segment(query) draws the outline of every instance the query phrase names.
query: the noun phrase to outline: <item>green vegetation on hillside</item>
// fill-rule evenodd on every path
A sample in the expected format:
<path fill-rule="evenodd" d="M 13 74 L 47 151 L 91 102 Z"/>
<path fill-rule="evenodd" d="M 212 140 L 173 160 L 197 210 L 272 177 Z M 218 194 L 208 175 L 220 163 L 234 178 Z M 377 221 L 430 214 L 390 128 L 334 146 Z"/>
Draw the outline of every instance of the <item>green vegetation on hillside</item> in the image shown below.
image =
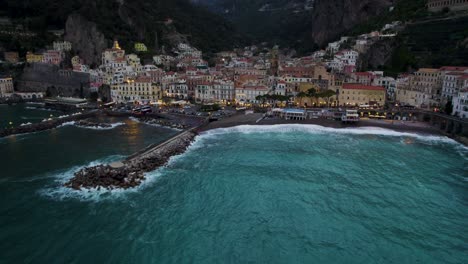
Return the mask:
<path fill-rule="evenodd" d="M 395 21 L 402 21 L 405 25 L 404 29 L 398 34 L 395 48 L 394 49 L 389 62 L 384 66 L 378 69 L 385 70 L 388 75 L 396 76 L 399 73 L 413 70 L 424 67 L 440 67 L 446 65 L 452 65 L 457 66 L 464 65 L 468 65 L 468 15 L 446 11 L 435 13 L 428 12 L 426 6 L 427 0 L 397 0 L 393 10 L 372 19 L 368 22 L 354 28 L 349 35 L 358 35 L 376 30 L 380 30 L 385 24 Z"/>
<path fill-rule="evenodd" d="M 403 22 L 421 19 L 431 16 L 432 14 L 428 12 L 426 6 L 427 0 L 396 0 L 393 10 L 388 10 L 383 14 L 379 16 L 372 18 L 367 22 L 355 27 L 351 32 L 351 35 L 357 35 L 371 32 L 372 31 L 381 29 L 384 25 L 390 23 L 394 21 L 401 21 Z"/>
<path fill-rule="evenodd" d="M 194 46 L 205 51 L 218 51 L 243 45 L 246 39 L 235 30 L 231 24 L 221 17 L 212 13 L 204 8 L 191 5 L 188 0 L 155 0 L 151 1 L 143 0 L 122 1 L 123 5 L 115 0 L 5 0 L 4 10 L 0 11 L 0 16 L 8 16 L 12 18 L 13 22 L 24 26 L 26 30 L 40 33 L 45 32 L 49 29 L 63 29 L 68 16 L 74 12 L 97 24 L 98 28 L 109 40 L 117 39 L 126 50 L 133 50 L 134 41 L 144 42 L 152 52 L 157 47 L 169 44 L 165 37 L 169 34 L 174 34 L 175 30 L 190 41 Z M 170 18 L 174 20 L 173 27 L 168 28 L 163 22 Z M 2 44 L 4 46 L 11 46 L 10 42 Z M 34 45 L 41 46 L 42 42 L 38 42 Z"/>
<path fill-rule="evenodd" d="M 468 17 L 449 18 L 431 21 L 417 22 L 413 24 L 409 24 L 399 35 L 397 41 L 398 45 L 394 50 L 390 62 L 382 68 L 390 75 L 395 76 L 399 73 L 425 67 L 432 67 L 436 68 L 449 65 L 456 66 L 464 66 L 468 65 Z"/>
<path fill-rule="evenodd" d="M 305 0 L 205 0 L 200 3 L 207 5 L 213 10 L 218 12 L 228 19 L 242 32 L 250 36 L 251 39 L 258 43 L 267 42 L 271 45 L 277 44 L 283 47 L 296 49 L 299 54 L 303 54 L 314 50 L 313 40 L 311 35 L 312 23 L 312 19 L 310 11 L 304 9 Z"/>

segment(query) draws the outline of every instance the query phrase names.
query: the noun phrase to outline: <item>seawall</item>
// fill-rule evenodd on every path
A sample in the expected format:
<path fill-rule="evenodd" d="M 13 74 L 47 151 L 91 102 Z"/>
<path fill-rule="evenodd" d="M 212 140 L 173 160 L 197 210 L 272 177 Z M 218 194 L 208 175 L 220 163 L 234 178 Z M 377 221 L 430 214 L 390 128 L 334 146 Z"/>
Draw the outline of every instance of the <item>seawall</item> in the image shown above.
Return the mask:
<path fill-rule="evenodd" d="M 86 168 L 76 172 L 74 177 L 64 185 L 67 187 L 78 190 L 83 188 L 87 189 L 94 188 L 117 189 L 116 188 L 126 189 L 135 187 L 141 184 L 145 178 L 145 173 L 152 171 L 166 164 L 172 156 L 184 153 L 197 134 L 189 130 L 181 133 L 158 145 L 150 147 L 133 155 L 121 162 L 117 162 L 107 165 L 102 165 Z"/>
<path fill-rule="evenodd" d="M 16 127 L 12 128 L 8 128 L 0 130 L 0 137 L 4 137 L 13 135 L 29 133 L 43 131 L 55 128 L 65 123 L 93 117 L 97 115 L 99 111 L 91 111 L 91 112 L 75 115 L 71 115 L 67 117 L 62 118 L 58 118 L 48 121 L 21 126 Z"/>
<path fill-rule="evenodd" d="M 126 189 L 135 187 L 141 184 L 145 178 L 145 173 L 152 171 L 167 164 L 171 157 L 177 155 L 184 153 L 197 135 L 197 130 L 201 126 L 205 125 L 205 123 L 201 125 L 182 132 L 161 143 L 152 145 L 128 157 L 123 161 L 105 165 L 100 165 L 83 169 L 75 173 L 74 177 L 64 185 L 67 187 L 78 190 L 83 188 L 86 189 L 94 188 L 117 189 Z"/>

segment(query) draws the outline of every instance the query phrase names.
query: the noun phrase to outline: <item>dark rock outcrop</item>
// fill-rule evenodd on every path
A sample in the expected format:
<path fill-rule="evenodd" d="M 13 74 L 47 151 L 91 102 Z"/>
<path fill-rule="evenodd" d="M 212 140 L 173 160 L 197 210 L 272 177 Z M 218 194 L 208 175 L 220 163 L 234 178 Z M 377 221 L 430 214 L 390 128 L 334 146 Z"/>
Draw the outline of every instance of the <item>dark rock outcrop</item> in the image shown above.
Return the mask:
<path fill-rule="evenodd" d="M 38 123 L 25 125 L 12 128 L 0 129 L 0 137 L 4 137 L 12 135 L 30 133 L 32 133 L 52 129 L 62 125 L 65 123 L 75 121 L 82 119 L 89 118 L 95 116 L 98 112 L 92 112 L 90 113 L 80 114 L 76 115 L 72 115 L 67 117 L 54 119 Z"/>
<path fill-rule="evenodd" d="M 378 41 L 371 45 L 367 51 L 361 54 L 360 54 L 358 62 L 358 68 L 362 71 L 377 69 L 384 66 L 391 60 L 393 53 L 395 49 L 398 45 L 396 38 L 389 38 L 383 39 Z"/>
<path fill-rule="evenodd" d="M 141 184 L 145 178 L 145 173 L 152 171 L 166 164 L 172 156 L 184 153 L 194 139 L 196 134 L 192 132 L 186 132 L 154 148 L 138 153 L 125 161 L 118 166 L 114 167 L 110 165 L 101 165 L 83 169 L 75 173 L 74 177 L 64 185 L 75 190 L 96 188 L 115 189 L 126 189 L 135 187 Z"/>
<path fill-rule="evenodd" d="M 312 19 L 313 23 L 312 30 L 312 35 L 314 42 L 320 46 L 324 45 L 330 41 L 339 37 L 345 32 L 377 15 L 381 14 L 393 4 L 394 0 L 317 0 L 312 11 Z"/>
<path fill-rule="evenodd" d="M 150 117 L 141 117 L 137 118 L 139 121 L 149 125 L 155 125 L 172 128 L 177 129 L 186 129 L 190 127 L 187 125 L 182 124 L 173 120 L 163 119 L 157 119 Z"/>
<path fill-rule="evenodd" d="M 81 120 L 75 123 L 76 127 L 77 126 L 88 128 L 104 128 L 102 129 L 112 128 L 112 125 L 107 123 L 98 123 L 92 122 L 85 120 Z"/>
<path fill-rule="evenodd" d="M 75 50 L 80 56 L 86 64 L 100 64 L 100 55 L 107 46 L 107 42 L 104 34 L 99 31 L 95 23 L 89 21 L 81 15 L 77 14 L 71 14 L 68 18 L 65 25 L 65 40 L 71 42 Z"/>

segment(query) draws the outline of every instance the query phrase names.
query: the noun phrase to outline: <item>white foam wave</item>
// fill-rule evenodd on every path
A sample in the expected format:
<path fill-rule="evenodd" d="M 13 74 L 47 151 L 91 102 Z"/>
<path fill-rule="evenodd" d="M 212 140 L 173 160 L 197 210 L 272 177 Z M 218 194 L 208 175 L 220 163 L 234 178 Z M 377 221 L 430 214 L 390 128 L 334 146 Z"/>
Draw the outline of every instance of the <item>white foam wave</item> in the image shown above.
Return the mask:
<path fill-rule="evenodd" d="M 76 122 L 74 121 L 68 121 L 70 122 L 65 122 L 58 126 L 56 127 L 58 128 L 68 126 L 75 125 Z"/>
<path fill-rule="evenodd" d="M 112 126 L 110 127 L 95 127 L 81 126 L 76 123 L 74 123 L 75 126 L 81 128 L 85 129 L 98 130 L 111 130 L 115 128 L 126 124 L 122 122 L 117 122 L 119 123 L 115 123 L 109 124 Z"/>
<path fill-rule="evenodd" d="M 314 134 L 339 134 L 362 135 L 371 135 L 395 137 L 412 137 L 424 141 L 441 142 L 443 143 L 460 144 L 454 140 L 444 136 L 429 135 L 406 132 L 400 132 L 388 129 L 375 127 L 342 128 L 333 128 L 316 125 L 296 124 L 283 124 L 279 125 L 244 125 L 227 128 L 222 128 L 206 131 L 201 134 L 207 136 L 231 133 L 240 133 L 244 134 L 259 133 L 283 133 L 300 132 Z"/>
<path fill-rule="evenodd" d="M 84 168 L 105 164 L 124 159 L 124 156 L 112 156 L 102 159 L 94 161 L 86 165 L 76 166 L 64 171 L 56 173 L 53 177 L 56 179 L 54 186 L 43 189 L 38 192 L 42 195 L 52 199 L 62 201 L 62 200 L 75 199 L 82 201 L 98 202 L 110 199 L 126 199 L 128 194 L 137 193 L 153 185 L 158 179 L 164 175 L 164 170 L 165 170 L 179 160 L 184 158 L 184 156 L 197 149 L 204 146 L 203 138 L 199 136 L 192 143 L 184 153 L 171 157 L 165 166 L 159 168 L 151 172 L 145 173 L 145 178 L 139 186 L 127 189 L 114 189 L 96 188 L 76 190 L 62 186 L 73 177 L 76 172 Z"/>
<path fill-rule="evenodd" d="M 158 127 L 162 128 L 171 129 L 177 131 L 184 131 L 181 129 L 175 128 L 161 125 L 157 124 L 153 124 L 140 121 L 138 118 L 133 117 L 129 117 L 129 119 L 135 122 L 144 124 L 150 126 Z"/>
<path fill-rule="evenodd" d="M 40 107 L 28 106 L 26 106 L 25 109 L 32 110 L 48 111 L 51 112 L 57 112 L 57 110 Z"/>

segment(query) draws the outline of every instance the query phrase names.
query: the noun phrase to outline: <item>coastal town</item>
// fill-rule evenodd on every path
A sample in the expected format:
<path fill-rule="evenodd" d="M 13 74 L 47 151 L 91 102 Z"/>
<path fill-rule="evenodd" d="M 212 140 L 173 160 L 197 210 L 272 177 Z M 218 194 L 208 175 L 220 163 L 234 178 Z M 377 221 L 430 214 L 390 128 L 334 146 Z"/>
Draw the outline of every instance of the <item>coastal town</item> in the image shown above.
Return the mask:
<path fill-rule="evenodd" d="M 396 21 L 377 31 L 355 37 L 343 37 L 338 41 L 329 43 L 326 48 L 304 57 L 297 57 L 276 46 L 272 48 L 253 46 L 217 53 L 212 66 L 203 57 L 203 52 L 186 43 L 181 43 L 171 53 L 154 55 L 151 61 L 142 61 L 138 55 L 148 51 L 144 43 L 134 43 L 134 53 L 127 54 L 115 39 L 112 47 L 102 53 L 101 65 L 90 67 L 77 55 L 71 57 L 72 43 L 65 41 L 55 41 L 51 48 L 41 53 L 28 52 L 21 60 L 17 52 L 9 51 L 4 53 L 5 64 L 27 63 L 24 74 L 16 80 L 9 76 L 0 78 L 0 97 L 4 100 L 13 97 L 19 97 L 25 100 L 59 97 L 94 98 L 103 104 L 130 105 L 158 105 L 213 104 L 225 106 L 252 107 L 314 108 L 318 107 L 380 109 L 398 107 L 414 108 L 446 113 L 460 118 L 468 118 L 468 67 L 448 66 L 437 68 L 422 68 L 410 73 L 401 73 L 396 77 L 386 76 L 383 71 L 371 71 L 359 72 L 359 58 L 374 41 L 397 36 L 400 22 Z M 72 69 L 63 66 L 71 65 Z M 451 112 L 446 108 L 449 104 Z"/>
<path fill-rule="evenodd" d="M 466 263 L 468 203 L 468 0 L 110 0 L 88 1 L 64 0 L 6 0 L 0 11 L 0 193 L 0 236 L 10 243 L 1 243 L 0 264 L 7 263 L 406 263 Z"/>

